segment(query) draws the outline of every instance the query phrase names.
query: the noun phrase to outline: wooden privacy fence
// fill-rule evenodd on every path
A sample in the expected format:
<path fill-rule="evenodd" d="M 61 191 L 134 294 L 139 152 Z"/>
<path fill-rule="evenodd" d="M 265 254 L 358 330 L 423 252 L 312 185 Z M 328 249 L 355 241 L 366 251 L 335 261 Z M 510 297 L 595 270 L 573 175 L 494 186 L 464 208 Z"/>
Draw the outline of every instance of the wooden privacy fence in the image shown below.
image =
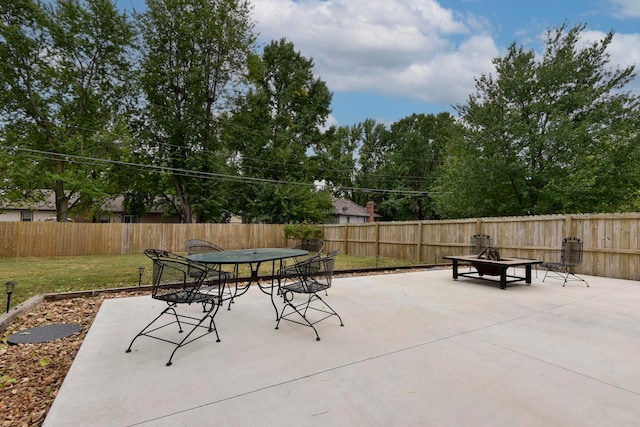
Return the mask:
<path fill-rule="evenodd" d="M 404 222 L 385 222 L 357 224 L 323 225 L 326 250 L 338 249 L 344 254 L 402 259 L 429 264 L 444 263 L 442 256 L 468 254 L 470 236 L 482 233 L 490 235 L 503 256 L 537 258 L 550 257 L 549 251 L 559 249 L 562 238 L 575 235 L 584 241 L 583 265 L 577 270 L 584 274 L 638 280 L 640 267 L 640 245 L 638 239 L 640 213 L 623 214 L 561 215 Z M 63 256 L 140 253 L 147 248 L 160 248 L 172 251 L 183 251 L 184 240 L 196 238 L 212 241 L 227 249 L 259 247 L 284 247 L 292 245 L 284 237 L 284 225 L 261 224 L 108 224 L 26 222 L 0 222 L 0 257 L 43 256 Z"/>
<path fill-rule="evenodd" d="M 582 239 L 584 244 L 583 264 L 576 270 L 584 274 L 634 280 L 638 280 L 640 269 L 640 246 L 638 237 L 640 213 L 625 213 L 627 214 L 561 215 L 428 221 L 330 225 L 324 226 L 324 238 L 329 249 L 340 249 L 342 253 L 365 256 L 379 256 L 410 260 L 430 264 L 438 264 L 443 262 L 442 256 L 468 254 L 472 234 L 489 234 L 502 256 L 547 259 L 558 254 L 550 252 L 559 250 L 563 237 L 576 236 Z"/>
<path fill-rule="evenodd" d="M 283 225 L 263 224 L 173 224 L 161 223 L 129 224 L 117 223 L 103 224 L 81 223 L 31 222 L 0 222 L 0 256 L 11 257 L 75 256 L 80 255 L 107 255 L 141 253 L 147 248 L 156 248 L 179 252 L 184 252 L 184 244 L 187 239 L 196 238 L 214 242 L 226 249 L 261 247 L 286 247 L 288 243 L 284 236 Z"/>

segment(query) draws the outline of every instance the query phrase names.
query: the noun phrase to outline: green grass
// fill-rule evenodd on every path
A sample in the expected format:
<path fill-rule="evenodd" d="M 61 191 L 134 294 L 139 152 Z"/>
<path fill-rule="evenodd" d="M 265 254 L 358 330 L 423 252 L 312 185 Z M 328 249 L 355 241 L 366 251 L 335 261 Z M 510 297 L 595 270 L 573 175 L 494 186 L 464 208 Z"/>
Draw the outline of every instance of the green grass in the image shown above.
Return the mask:
<path fill-rule="evenodd" d="M 6 308 L 7 296 L 3 286 L 6 281 L 16 281 L 17 285 L 11 297 L 12 307 L 36 295 L 43 294 L 137 286 L 139 278 L 138 266 L 145 266 L 142 284 L 150 284 L 152 262 L 142 254 L 131 255 L 56 257 L 32 258 L 0 258 L 0 309 L 4 312 Z M 335 270 L 401 266 L 413 263 L 396 259 L 339 255 L 336 261 Z M 259 274 L 270 274 L 270 263 L 264 263 Z M 240 274 L 243 278 L 249 275 L 249 268 L 245 266 L 240 268 Z"/>

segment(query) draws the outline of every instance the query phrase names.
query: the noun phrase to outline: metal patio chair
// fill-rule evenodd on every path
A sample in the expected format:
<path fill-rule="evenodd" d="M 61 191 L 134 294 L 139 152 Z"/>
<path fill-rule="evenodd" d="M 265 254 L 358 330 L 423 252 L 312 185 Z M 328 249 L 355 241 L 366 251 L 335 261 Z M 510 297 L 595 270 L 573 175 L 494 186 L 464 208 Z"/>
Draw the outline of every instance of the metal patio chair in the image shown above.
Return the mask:
<path fill-rule="evenodd" d="M 133 344 L 139 337 L 144 336 L 166 342 L 175 345 L 166 366 L 171 366 L 174 355 L 178 349 L 215 331 L 217 343 L 220 339 L 214 321 L 215 316 L 222 302 L 221 294 L 226 282 L 226 277 L 220 273 L 218 280 L 221 285 L 216 287 L 217 293 L 210 291 L 202 292 L 202 285 L 210 271 L 181 257 L 162 250 L 148 250 L 144 252 L 152 259 L 153 267 L 152 299 L 163 301 L 168 305 L 157 316 L 134 337 L 126 351 L 131 352 Z M 202 304 L 204 313 L 200 318 L 187 311 L 177 310 L 183 306 L 194 304 Z M 181 339 L 171 337 L 170 333 L 164 332 L 166 327 L 177 324 L 177 332 L 181 334 L 184 332 L 183 326 L 192 326 Z M 197 331 L 196 336 L 191 336 Z"/>
<path fill-rule="evenodd" d="M 480 255 L 485 248 L 493 246 L 492 240 L 491 236 L 484 234 L 476 234 L 471 236 L 470 241 L 469 251 L 469 255 Z M 469 271 L 473 268 L 471 263 L 469 265 Z"/>
<path fill-rule="evenodd" d="M 218 245 L 204 240 L 196 239 L 190 239 L 185 242 L 185 249 L 189 255 L 200 253 L 217 252 L 221 252 L 225 250 Z M 228 279 L 235 277 L 235 272 L 230 272 L 222 270 L 219 265 L 214 267 L 216 271 L 217 270 L 228 276 Z"/>
<path fill-rule="evenodd" d="M 479 255 L 484 249 L 493 245 L 491 236 L 483 234 L 477 234 L 470 237 L 470 242 L 469 255 Z"/>
<path fill-rule="evenodd" d="M 200 253 L 215 252 L 219 252 L 225 250 L 217 245 L 213 243 L 204 240 L 198 239 L 188 239 L 185 243 L 185 250 L 190 254 Z"/>
<path fill-rule="evenodd" d="M 179 254 L 160 249 L 146 249 L 143 253 L 152 260 L 167 261 L 175 260 L 196 267 L 192 270 L 189 270 L 189 275 L 193 277 L 198 277 L 202 269 L 207 270 L 207 274 L 200 289 L 201 293 L 209 292 L 215 295 L 218 293 L 220 285 L 221 289 L 223 300 L 231 299 L 231 292 L 225 285 L 230 276 L 224 273 L 222 278 L 219 272 L 212 271 L 210 266 L 192 261 Z M 156 277 L 159 271 L 159 263 L 154 262 L 153 266 L 152 283 L 155 283 Z M 203 303 L 203 310 L 207 312 L 207 307 Z"/>
<path fill-rule="evenodd" d="M 545 275 L 542 282 L 544 282 L 550 272 L 551 278 L 555 278 L 563 280 L 563 288 L 568 281 L 582 281 L 589 287 L 588 283 L 582 278 L 575 274 L 574 269 L 582 264 L 583 244 L 582 239 L 575 237 L 568 237 L 563 239 L 560 252 L 555 252 L 554 260 L 546 260 L 543 252 L 543 261 L 541 266 L 546 269 Z"/>
<path fill-rule="evenodd" d="M 311 327 L 316 335 L 316 341 L 320 340 L 318 332 L 314 325 L 321 321 L 333 316 L 338 317 L 341 326 L 345 326 L 338 313 L 317 294 L 331 287 L 336 256 L 338 251 L 334 251 L 323 255 L 319 254 L 295 264 L 297 275 L 290 283 L 283 285 L 281 289 L 285 304 L 279 316 L 275 329 L 279 329 L 280 321 L 287 320 L 305 326 Z M 294 303 L 295 294 L 303 295 L 303 302 Z M 319 313 L 319 318 L 314 315 Z"/>
<path fill-rule="evenodd" d="M 200 239 L 188 239 L 185 243 L 185 249 L 189 255 L 212 252 L 221 252 L 225 250 L 216 244 Z M 207 276 L 207 286 L 215 286 L 218 276 L 221 274 L 226 276 L 227 281 L 234 279 L 238 273 L 223 270 L 220 265 L 207 265 L 206 267 L 210 269 L 210 271 Z M 230 288 L 227 288 L 225 293 L 223 295 L 223 300 L 234 299 Z"/>
<path fill-rule="evenodd" d="M 279 277 L 285 280 L 292 277 L 296 277 L 298 274 L 295 264 L 312 258 L 320 254 L 324 250 L 325 244 L 324 240 L 317 238 L 313 238 L 304 240 L 297 244 L 291 247 L 291 249 L 301 249 L 306 250 L 310 253 L 301 257 L 297 257 L 293 260 L 294 264 L 288 266 L 285 264 L 279 271 Z"/>

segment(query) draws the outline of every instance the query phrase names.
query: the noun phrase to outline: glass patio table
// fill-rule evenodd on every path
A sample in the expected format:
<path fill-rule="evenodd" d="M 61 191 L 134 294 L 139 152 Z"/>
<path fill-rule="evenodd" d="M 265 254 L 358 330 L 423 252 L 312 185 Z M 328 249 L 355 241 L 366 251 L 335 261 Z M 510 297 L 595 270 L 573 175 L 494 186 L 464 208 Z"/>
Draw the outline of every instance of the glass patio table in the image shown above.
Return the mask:
<path fill-rule="evenodd" d="M 274 299 L 274 289 L 279 288 L 281 279 L 277 273 L 282 267 L 283 260 L 307 255 L 308 251 L 300 249 L 280 248 L 257 248 L 253 249 L 230 250 L 214 252 L 201 253 L 190 255 L 187 258 L 192 261 L 204 264 L 217 265 L 234 265 L 235 288 L 232 293 L 229 303 L 229 310 L 235 298 L 244 294 L 252 284 L 256 284 L 262 292 L 270 296 L 271 302 L 276 314 L 276 321 L 278 318 L 278 311 Z M 261 282 L 258 271 L 263 262 L 271 262 L 271 283 L 266 283 Z M 249 280 L 239 287 L 238 269 L 241 264 L 246 264 L 250 267 L 251 273 Z"/>

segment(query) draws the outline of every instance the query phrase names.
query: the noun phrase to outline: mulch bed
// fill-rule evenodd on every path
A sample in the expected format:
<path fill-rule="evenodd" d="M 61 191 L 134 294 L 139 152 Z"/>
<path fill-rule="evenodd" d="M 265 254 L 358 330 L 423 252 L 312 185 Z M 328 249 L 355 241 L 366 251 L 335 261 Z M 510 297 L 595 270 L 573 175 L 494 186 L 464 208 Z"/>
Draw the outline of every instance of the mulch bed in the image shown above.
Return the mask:
<path fill-rule="evenodd" d="M 0 411 L 2 422 L 1 426 L 40 426 L 53 402 L 64 379 L 104 299 L 135 295 L 139 293 L 123 292 L 90 297 L 76 298 L 43 302 L 16 319 L 2 334 L 2 341 L 0 345 Z M 83 326 L 81 331 L 68 337 L 42 343 L 11 345 L 7 345 L 7 338 L 17 332 L 29 328 L 59 323 L 73 323 Z"/>

